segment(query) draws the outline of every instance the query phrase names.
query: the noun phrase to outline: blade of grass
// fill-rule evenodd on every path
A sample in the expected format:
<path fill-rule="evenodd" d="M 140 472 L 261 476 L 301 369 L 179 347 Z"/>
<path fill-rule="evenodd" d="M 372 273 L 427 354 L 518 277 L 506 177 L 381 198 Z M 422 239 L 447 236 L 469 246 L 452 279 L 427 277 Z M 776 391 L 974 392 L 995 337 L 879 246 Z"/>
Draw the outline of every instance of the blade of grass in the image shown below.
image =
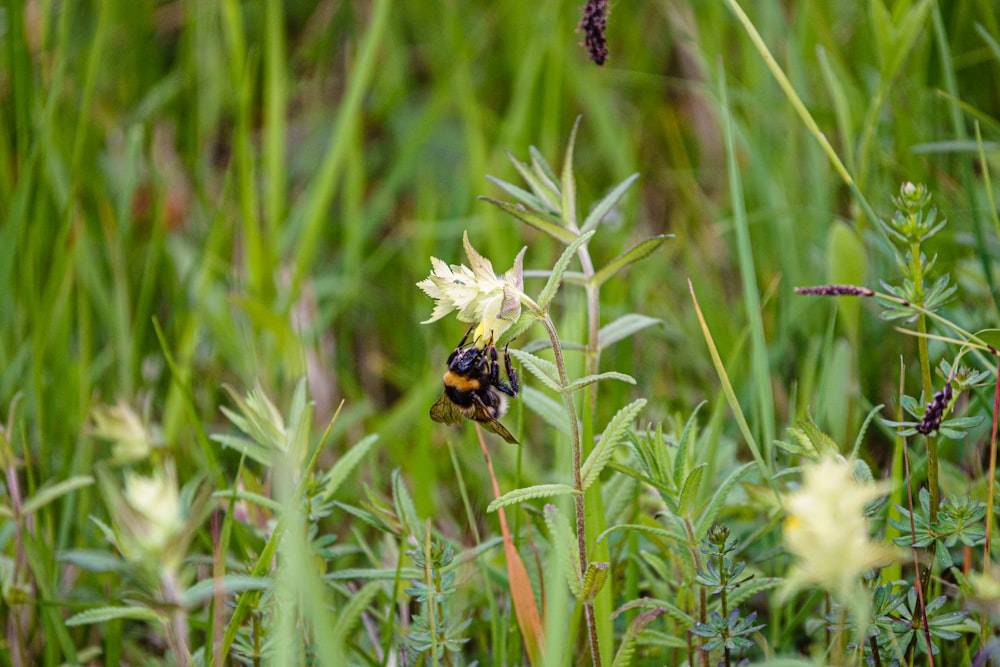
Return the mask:
<path fill-rule="evenodd" d="M 721 382 L 723 391 L 739 427 L 756 462 L 762 478 L 771 488 L 774 493 L 778 492 L 770 470 L 764 458 L 742 411 L 705 319 L 703 315 L 694 290 L 693 285 L 689 279 L 688 284 L 691 297 L 702 332 L 709 349 L 713 364 Z"/>
<path fill-rule="evenodd" d="M 726 75 L 721 59 L 717 62 L 718 70 L 720 104 L 730 189 L 730 201 L 736 235 L 737 249 L 746 315 L 750 330 L 752 375 L 754 384 L 753 393 L 756 398 L 756 420 L 759 429 L 758 433 L 763 443 L 763 455 L 767 461 L 771 459 L 772 444 L 775 438 L 774 409 L 774 399 L 772 393 L 766 340 L 764 334 L 760 299 L 757 286 L 757 280 L 749 231 L 742 184 L 735 151 L 732 122 L 726 83 Z"/>

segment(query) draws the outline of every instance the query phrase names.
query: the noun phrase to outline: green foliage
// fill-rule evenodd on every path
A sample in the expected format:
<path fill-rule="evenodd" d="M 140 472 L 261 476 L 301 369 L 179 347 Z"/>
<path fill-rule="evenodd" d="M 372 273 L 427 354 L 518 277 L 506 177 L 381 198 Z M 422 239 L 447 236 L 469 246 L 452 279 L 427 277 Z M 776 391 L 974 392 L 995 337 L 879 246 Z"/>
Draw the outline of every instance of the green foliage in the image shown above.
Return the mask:
<path fill-rule="evenodd" d="M 872 582 L 866 658 L 875 644 L 884 666 L 925 660 L 925 615 L 939 664 L 974 664 L 995 655 L 995 613 L 971 583 L 995 566 L 990 438 L 999 323 L 994 147 L 1000 136 L 1000 64 L 1000 18 L 990 0 L 847 3 L 676 3 L 616 5 L 609 21 L 607 66 L 592 66 L 574 34 L 581 3 L 497 1 L 489 12 L 467 13 L 456 3 L 15 2 L 0 8 L 0 501 L 0 667 L 23 664 L 524 664 L 524 639 L 513 615 L 497 510 L 501 506 L 547 623 L 546 665 L 588 662 L 593 639 L 604 665 L 696 663 L 745 649 L 748 660 L 807 655 L 850 665 L 846 634 L 855 613 L 826 615 L 821 591 L 786 599 L 774 593 L 793 563 L 783 547 L 783 498 L 799 485 L 799 470 L 821 454 L 849 456 L 856 479 L 891 480 L 893 500 L 867 507 L 873 536 L 920 550 L 921 569 L 904 559 Z M 472 441 L 429 420 L 447 356 L 467 325 L 420 326 L 428 307 L 413 293 L 431 255 L 457 262 L 465 232 L 496 265 L 526 264 L 524 291 L 539 299 L 505 335 L 525 385 L 503 420 L 526 446 L 491 449 L 498 493 Z M 835 306 L 796 296 L 791 287 L 829 283 L 882 288 L 873 301 L 838 295 Z M 717 522 L 730 528 L 730 540 L 702 551 Z M 895 406 L 875 423 L 876 405 Z"/>

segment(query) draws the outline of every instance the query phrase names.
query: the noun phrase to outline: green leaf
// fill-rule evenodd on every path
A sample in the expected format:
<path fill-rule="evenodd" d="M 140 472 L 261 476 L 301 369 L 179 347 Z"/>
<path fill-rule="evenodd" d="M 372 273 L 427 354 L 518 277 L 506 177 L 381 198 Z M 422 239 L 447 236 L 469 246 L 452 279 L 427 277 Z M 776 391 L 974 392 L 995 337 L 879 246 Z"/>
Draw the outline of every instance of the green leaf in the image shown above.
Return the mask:
<path fill-rule="evenodd" d="M 706 401 L 701 401 L 696 407 L 688 419 L 683 430 L 677 445 L 677 451 L 674 458 L 673 475 L 673 481 L 675 486 L 679 488 L 681 486 L 686 464 L 688 445 L 693 429 L 696 424 L 696 417 L 701 408 L 706 404 Z"/>
<path fill-rule="evenodd" d="M 376 581 L 370 581 L 358 591 L 352 594 L 347 604 L 341 609 L 332 632 L 331 642 L 337 645 L 345 645 L 361 616 L 368 608 L 377 595 L 383 590 L 383 583 Z"/>
<path fill-rule="evenodd" d="M 609 528 L 604 531 L 597 537 L 596 541 L 599 542 L 605 538 L 609 534 L 618 530 L 639 532 L 649 536 L 666 539 L 684 545 L 687 543 L 687 536 L 681 532 L 663 528 L 639 524 L 619 524 Z"/>
<path fill-rule="evenodd" d="M 868 414 L 859 431 L 849 458 L 856 459 L 864 436 L 870 424 L 884 406 L 883 404 L 879 404 L 872 409 Z"/>
<path fill-rule="evenodd" d="M 610 460 L 615 448 L 621 440 L 629 426 L 646 403 L 646 399 L 637 399 L 620 410 L 609 422 L 599 440 L 581 468 L 582 484 L 582 489 L 585 490 L 598 479 L 599 475 Z"/>
<path fill-rule="evenodd" d="M 610 618 L 615 619 L 623 613 L 636 609 L 661 609 L 669 616 L 678 622 L 685 628 L 692 628 L 695 622 L 694 618 L 672 603 L 662 599 L 652 598 L 640 598 L 626 603 L 614 611 Z"/>
<path fill-rule="evenodd" d="M 586 232 L 595 229 L 607 214 L 615 205 L 640 175 L 639 173 L 634 173 L 619 184 L 606 195 L 601 201 L 597 203 L 588 216 L 581 227 L 581 232 Z"/>
<path fill-rule="evenodd" d="M 530 499 L 563 495 L 575 495 L 576 491 L 573 486 L 565 484 L 544 484 L 524 488 L 516 489 L 501 496 L 490 503 L 487 508 L 487 512 L 493 512 L 500 508 L 519 503 Z"/>
<path fill-rule="evenodd" d="M 398 468 L 393 471 L 391 478 L 393 491 L 393 498 L 397 515 L 404 526 L 404 530 L 408 529 L 412 533 L 418 544 L 424 544 L 425 540 L 424 531 L 424 524 L 418 520 L 414 505 Z"/>
<path fill-rule="evenodd" d="M 23 504 L 21 511 L 22 515 L 31 515 L 49 503 L 77 489 L 88 486 L 94 483 L 94 478 L 87 475 L 73 477 L 49 486 L 44 486 Z"/>
<path fill-rule="evenodd" d="M 523 350 L 510 350 L 511 355 L 521 363 L 523 368 L 527 370 L 544 384 L 556 392 L 560 392 L 562 389 L 559 379 L 557 366 L 554 363 L 536 356 Z"/>
<path fill-rule="evenodd" d="M 568 141 L 563 164 L 561 202 L 561 216 L 565 226 L 571 229 L 577 229 L 576 206 L 576 196 L 575 177 L 573 169 L 573 157 L 576 138 L 581 120 L 581 116 L 577 116 Z"/>
<path fill-rule="evenodd" d="M 552 272 L 546 284 L 540 294 L 537 300 L 542 309 L 547 311 L 549 303 L 555 295 L 561 283 L 563 275 L 567 269 L 570 261 L 580 246 L 589 241 L 595 232 L 591 231 L 577 237 L 573 242 L 569 244 L 553 267 Z"/>
<path fill-rule="evenodd" d="M 632 335 L 641 330 L 662 322 L 662 320 L 635 313 L 629 313 L 618 318 L 601 328 L 598 332 L 598 348 L 603 350 L 615 343 Z"/>
<path fill-rule="evenodd" d="M 660 235 L 645 240 L 634 246 L 617 257 L 596 272 L 593 279 L 594 284 L 599 286 L 612 277 L 625 267 L 646 257 L 656 250 L 668 237 L 672 239 L 673 235 Z"/>
<path fill-rule="evenodd" d="M 608 372 L 601 373 L 594 375 L 590 375 L 577 379 L 561 390 L 566 393 L 572 393 L 584 388 L 599 381 L 606 380 L 619 380 L 635 386 L 636 380 L 627 374 L 611 371 Z"/>
<path fill-rule="evenodd" d="M 235 500 L 244 500 L 269 509 L 276 513 L 280 513 L 283 508 L 281 503 L 259 493 L 242 490 L 235 490 Z M 224 500 L 231 500 L 234 496 L 234 491 L 231 489 L 217 490 L 211 495 L 215 498 L 220 498 Z"/>
<path fill-rule="evenodd" d="M 681 488 L 681 492 L 679 496 L 678 507 L 679 512 L 685 515 L 693 510 L 695 501 L 696 501 L 702 478 L 707 468 L 707 463 L 702 463 L 697 466 L 688 473 Z"/>
<path fill-rule="evenodd" d="M 582 570 L 576 538 L 567 518 L 555 505 L 546 504 L 544 511 L 545 522 L 549 531 L 551 542 L 556 551 L 559 561 L 563 563 L 563 567 L 570 590 L 577 599 L 581 599 L 582 587 Z"/>
<path fill-rule="evenodd" d="M 237 574 L 226 574 L 217 582 L 214 578 L 203 579 L 186 590 L 182 594 L 183 605 L 187 608 L 195 607 L 212 598 L 215 593 L 215 588 L 218 583 L 222 594 L 227 596 L 233 593 L 251 590 L 262 591 L 267 590 L 272 586 L 273 582 L 271 578 Z"/>
<path fill-rule="evenodd" d="M 59 553 L 58 558 L 59 563 L 68 563 L 90 572 L 123 572 L 129 567 L 124 560 L 110 551 L 82 549 L 74 549 Z"/>
<path fill-rule="evenodd" d="M 378 439 L 378 434 L 369 434 L 348 450 L 327 473 L 324 480 L 324 489 L 322 497 L 324 501 L 329 500 L 353 469 L 368 452 L 371 447 Z"/>
<path fill-rule="evenodd" d="M 210 440 L 217 442 L 226 448 L 232 449 L 265 466 L 270 466 L 273 459 L 273 450 L 263 446 L 247 438 L 223 434 L 211 434 Z M 236 414 L 222 405 L 221 410 L 232 422 L 238 426 L 237 420 L 243 421 Z"/>
<path fill-rule="evenodd" d="M 666 608 L 656 608 L 646 610 L 637 615 L 629 625 L 614 658 L 612 667 L 627 667 L 631 665 L 635 649 L 636 641 L 640 633 L 652 622 L 658 617 L 666 612 Z"/>
<path fill-rule="evenodd" d="M 545 203 L 539 198 L 533 194 L 517 186 L 497 178 L 487 175 L 486 179 L 496 185 L 505 192 L 516 199 L 522 204 L 539 211 L 545 207 Z"/>
<path fill-rule="evenodd" d="M 667 485 L 660 482 L 647 475 L 640 472 L 629 466 L 616 463 L 612 460 L 607 467 L 613 470 L 651 487 L 659 493 L 666 504 L 670 512 L 676 513 L 678 509 L 675 499 L 673 498 L 674 490 Z"/>
<path fill-rule="evenodd" d="M 700 540 L 704 538 L 709 528 L 715 521 L 724 504 L 729 493 L 742 476 L 756 464 L 748 462 L 733 471 L 716 491 L 703 514 L 699 517 L 695 525 L 695 537 Z"/>
<path fill-rule="evenodd" d="M 553 170 L 539 150 L 534 146 L 529 146 L 529 154 L 534 172 L 540 182 L 544 184 L 553 193 L 558 196 L 560 191 L 560 183 Z"/>
<path fill-rule="evenodd" d="M 529 386 L 522 386 L 522 405 L 541 417 L 548 425 L 554 428 L 560 433 L 568 436 L 570 431 L 569 424 L 563 404 L 555 400 L 548 394 Z"/>
<path fill-rule="evenodd" d="M 606 580 L 609 567 L 609 564 L 605 562 L 590 562 L 583 578 L 583 583 L 580 600 L 592 604 L 595 598 L 603 587 Z"/>
<path fill-rule="evenodd" d="M 542 171 L 540 177 L 538 174 L 538 163 L 534 162 L 536 168 L 534 172 L 528 165 L 517 158 L 509 151 L 505 151 L 508 157 L 519 173 L 529 186 L 534 194 L 540 198 L 544 203 L 546 208 L 555 213 L 559 212 L 558 202 L 551 197 L 554 193 L 558 198 L 558 189 L 548 176 Z"/>
<path fill-rule="evenodd" d="M 749 580 L 727 594 L 727 599 L 731 608 L 738 606 L 743 602 L 758 594 L 777 588 L 783 584 L 785 579 L 778 577 L 768 577 L 756 578 Z"/>
<path fill-rule="evenodd" d="M 423 569 L 412 567 L 399 567 L 398 574 L 396 569 L 376 568 L 343 568 L 332 571 L 324 575 L 324 579 L 331 581 L 354 580 L 377 581 L 393 581 L 397 579 L 397 574 L 400 580 L 413 579 L 421 580 L 426 574 Z"/>
<path fill-rule="evenodd" d="M 72 616 L 65 622 L 67 626 L 74 626 L 101 623 L 118 619 L 128 619 L 164 623 L 164 618 L 154 610 L 144 607 L 120 606 L 113 607 L 109 606 L 92 609 L 81 612 Z"/>
<path fill-rule="evenodd" d="M 514 204 L 481 195 L 478 199 L 488 202 L 504 210 L 529 225 L 555 238 L 565 244 L 571 243 L 578 236 L 574 232 L 561 226 L 548 216 L 530 211 L 519 204 Z"/>
<path fill-rule="evenodd" d="M 820 455 L 829 454 L 840 455 L 840 445 L 817 426 L 811 414 L 804 418 L 798 419 L 795 427 L 789 429 L 790 433 L 796 437 L 801 443 Z"/>

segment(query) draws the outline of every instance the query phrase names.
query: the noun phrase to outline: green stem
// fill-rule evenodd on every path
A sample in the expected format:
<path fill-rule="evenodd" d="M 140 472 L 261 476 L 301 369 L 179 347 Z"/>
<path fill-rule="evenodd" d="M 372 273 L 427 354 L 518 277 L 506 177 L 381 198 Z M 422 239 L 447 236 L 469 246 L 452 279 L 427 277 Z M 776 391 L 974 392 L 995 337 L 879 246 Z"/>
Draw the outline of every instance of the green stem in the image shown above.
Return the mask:
<path fill-rule="evenodd" d="M 918 344 L 918 352 L 921 372 L 922 388 L 925 401 L 929 401 L 933 395 L 933 389 L 927 341 L 927 323 L 925 315 L 921 314 L 917 318 Z M 928 457 L 928 471 L 927 480 L 930 496 L 930 514 L 929 518 L 932 523 L 936 521 L 939 498 L 938 473 L 938 454 L 936 437 L 926 437 Z M 924 281 L 923 268 L 919 242 L 910 242 L 910 272 L 916 290 L 922 302 L 925 295 L 923 285 Z"/>
<path fill-rule="evenodd" d="M 729 581 L 729 573 L 725 561 L 724 555 L 720 554 L 717 556 L 718 562 L 718 570 L 720 578 L 720 596 L 721 614 L 724 619 L 728 619 L 729 613 L 727 599 L 727 592 Z M 727 644 L 724 649 L 724 659 L 726 667 L 731 667 L 731 651 Z"/>
<path fill-rule="evenodd" d="M 582 477 L 582 441 L 576 407 L 572 395 L 566 392 L 559 392 L 569 421 L 573 463 L 573 476 L 574 488 L 578 491 L 575 495 L 576 530 L 581 572 L 586 572 L 588 565 L 585 526 L 585 510 Z M 543 313 L 541 321 L 549 336 L 561 386 L 565 387 L 570 384 L 560 342 L 552 320 L 547 313 Z M 601 667 L 601 658 L 592 603 L 585 603 L 585 613 L 594 667 Z"/>

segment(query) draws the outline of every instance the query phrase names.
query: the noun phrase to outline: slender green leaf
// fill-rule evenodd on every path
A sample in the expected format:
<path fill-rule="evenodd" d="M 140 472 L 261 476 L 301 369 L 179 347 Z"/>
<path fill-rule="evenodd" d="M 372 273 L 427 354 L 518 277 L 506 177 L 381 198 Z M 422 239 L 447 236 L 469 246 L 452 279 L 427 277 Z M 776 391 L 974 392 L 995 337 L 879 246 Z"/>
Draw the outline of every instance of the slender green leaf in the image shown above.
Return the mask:
<path fill-rule="evenodd" d="M 159 613 L 146 607 L 118 606 L 108 606 L 87 610 L 74 615 L 67 619 L 65 623 L 68 626 L 75 626 L 99 623 L 105 623 L 112 620 L 127 619 L 161 623 L 165 620 Z"/>
<path fill-rule="evenodd" d="M 583 574 L 578 549 L 575 548 L 577 541 L 569 521 L 556 505 L 546 504 L 544 511 L 545 522 L 548 528 L 551 542 L 557 553 L 559 561 L 563 564 L 563 568 L 570 590 L 577 599 L 581 599 Z"/>
<path fill-rule="evenodd" d="M 729 493 L 739 480 L 753 467 L 754 463 L 748 462 L 733 471 L 718 488 L 704 511 L 695 523 L 695 537 L 700 540 L 704 538 L 711 525 L 715 522 L 718 515 L 724 505 Z"/>
<path fill-rule="evenodd" d="M 569 435 L 569 421 L 562 403 L 553 399 L 550 395 L 530 386 L 524 386 L 521 391 L 522 403 L 525 407 L 541 417 L 548 424 L 564 435 Z"/>
<path fill-rule="evenodd" d="M 723 391 L 741 432 L 745 438 L 762 476 L 774 490 L 774 482 L 768 465 L 764 458 L 748 424 L 735 393 L 722 360 L 701 309 L 694 291 L 693 285 L 689 279 L 688 283 L 690 294 L 695 307 L 695 311 L 714 366 L 722 384 Z"/>
<path fill-rule="evenodd" d="M 424 543 L 424 524 L 417 517 L 416 511 L 399 469 L 394 469 L 392 475 L 393 499 L 397 515 L 406 528 L 414 537 L 419 545 Z"/>
<path fill-rule="evenodd" d="M 492 176 L 487 176 L 486 179 L 517 200 L 522 204 L 532 209 L 539 210 L 543 209 L 545 205 L 543 201 L 533 194 L 517 186 Z"/>
<path fill-rule="evenodd" d="M 597 203 L 588 215 L 580 229 L 582 233 L 596 229 L 599 224 L 626 192 L 640 175 L 639 173 L 634 173 L 619 184 L 608 193 L 601 201 Z"/>
<path fill-rule="evenodd" d="M 523 368 L 527 370 L 544 384 L 554 391 L 558 392 L 563 391 L 559 381 L 557 368 L 554 363 L 536 356 L 523 350 L 510 350 L 511 355 L 521 363 Z"/>
<path fill-rule="evenodd" d="M 329 500 L 354 468 L 368 452 L 378 439 L 378 434 L 369 434 L 358 442 L 339 458 L 337 462 L 328 472 L 325 476 L 324 483 L 323 500 Z"/>
<path fill-rule="evenodd" d="M 548 184 L 541 178 L 525 163 L 516 158 L 510 151 L 505 151 L 508 157 L 519 173 L 529 186 L 534 194 L 542 200 L 547 208 L 555 214 L 559 211 L 558 200 L 552 196 L 558 197 L 558 192 L 553 184 Z"/>
<path fill-rule="evenodd" d="M 595 285 L 601 285 L 627 266 L 643 259 L 655 251 L 668 238 L 674 237 L 668 234 L 652 237 L 639 243 L 615 258 L 595 273 L 593 280 Z"/>
<path fill-rule="evenodd" d="M 563 495 L 575 495 L 576 491 L 573 486 L 565 484 L 543 484 L 524 488 L 516 489 L 497 498 L 490 503 L 487 508 L 487 512 L 493 512 L 500 508 L 523 502 L 530 499 Z"/>
<path fill-rule="evenodd" d="M 754 596 L 779 587 L 785 582 L 785 579 L 778 577 L 756 577 L 742 584 L 736 589 L 727 594 L 727 600 L 732 607 L 737 606 Z"/>
<path fill-rule="evenodd" d="M 74 549 L 59 553 L 58 562 L 71 564 L 84 570 L 92 572 L 125 572 L 130 566 L 121 557 L 109 551 L 84 549 Z"/>
<path fill-rule="evenodd" d="M 612 667 L 627 667 L 631 665 L 636 645 L 636 640 L 641 632 L 658 617 L 666 612 L 665 608 L 659 607 L 646 610 L 637 615 L 629 625 L 612 663 Z"/>
<path fill-rule="evenodd" d="M 646 404 L 646 399 L 638 399 L 619 410 L 607 425 L 598 442 L 581 467 L 582 487 L 584 491 L 598 479 L 599 475 L 610 460 L 615 448 L 638 413 Z"/>
<path fill-rule="evenodd" d="M 529 146 L 529 154 L 534 172 L 541 183 L 543 183 L 554 195 L 559 196 L 560 190 L 560 183 L 554 171 L 542 154 L 535 146 Z"/>
<path fill-rule="evenodd" d="M 615 343 L 624 339 L 644 329 L 662 322 L 662 320 L 635 313 L 629 313 L 614 320 L 603 327 L 598 332 L 598 346 L 602 351 Z"/>
<path fill-rule="evenodd" d="M 223 594 L 228 596 L 232 593 L 255 590 L 262 591 L 269 589 L 274 583 L 271 578 L 237 574 L 226 574 L 218 582 L 213 578 L 204 579 L 196 583 L 182 593 L 182 599 L 184 606 L 190 608 L 200 605 L 214 596 L 217 582 Z"/>
<path fill-rule="evenodd" d="M 693 511 L 700 487 L 703 476 L 708 466 L 708 463 L 701 463 L 689 472 L 684 481 L 679 495 L 678 506 L 679 511 L 685 515 Z"/>
<path fill-rule="evenodd" d="M 87 475 L 73 477 L 51 485 L 42 487 L 22 505 L 22 514 L 27 516 L 33 514 L 49 503 L 77 489 L 88 486 L 94 483 L 94 478 Z"/>
<path fill-rule="evenodd" d="M 687 453 L 691 436 L 696 425 L 696 417 L 701 408 L 706 404 L 706 401 L 701 401 L 696 407 L 688 419 L 678 441 L 677 448 L 674 459 L 673 472 L 673 481 L 676 488 L 681 486 L 686 467 Z"/>
<path fill-rule="evenodd" d="M 619 524 L 610 527 L 598 535 L 597 540 L 599 542 L 604 539 L 610 534 L 617 531 L 634 532 L 638 532 L 651 538 L 658 538 L 667 540 L 682 545 L 687 545 L 687 536 L 682 531 L 665 528 L 656 527 L 642 524 Z"/>
<path fill-rule="evenodd" d="M 683 627 L 688 628 L 693 627 L 695 621 L 693 617 L 672 603 L 662 599 L 644 597 L 639 599 L 630 601 L 624 604 L 620 607 L 612 614 L 612 619 L 616 618 L 622 614 L 635 609 L 661 609 L 669 616 L 680 623 Z"/>
<path fill-rule="evenodd" d="M 518 204 L 514 204 L 481 195 L 479 199 L 492 204 L 506 211 L 523 222 L 553 237 L 565 244 L 571 243 L 578 238 L 577 234 L 571 230 L 565 228 L 553 221 L 548 216 L 530 211 Z"/>
<path fill-rule="evenodd" d="M 561 215 L 564 225 L 571 229 L 578 229 L 576 213 L 576 186 L 573 163 L 575 143 L 581 120 L 581 116 L 577 116 L 568 141 L 563 164 L 561 202 Z"/>
<path fill-rule="evenodd" d="M 859 431 L 850 455 L 850 459 L 856 459 L 865 434 L 871 422 L 878 414 L 884 406 L 880 404 L 871 409 L 859 430 Z"/>
<path fill-rule="evenodd" d="M 561 283 L 564 272 L 567 270 L 569 263 L 575 253 L 584 243 L 588 242 L 595 232 L 591 231 L 577 237 L 573 242 L 569 244 L 553 267 L 550 277 L 537 299 L 538 303 L 542 308 L 547 310 L 549 303 L 555 295 Z"/>
<path fill-rule="evenodd" d="M 591 561 L 588 565 L 586 572 L 583 578 L 583 584 L 581 592 L 581 600 L 587 603 L 592 603 L 603 587 L 606 581 L 609 567 L 609 564 L 605 562 L 597 562 Z"/>
<path fill-rule="evenodd" d="M 276 513 L 282 512 L 282 505 L 278 502 L 268 497 L 258 493 L 242 490 L 236 490 L 234 494 L 234 489 L 225 489 L 216 491 L 212 494 L 215 498 L 227 500 L 232 499 L 248 501 L 263 507 L 267 508 Z"/>
<path fill-rule="evenodd" d="M 336 623 L 332 631 L 332 642 L 338 645 L 345 645 L 361 616 L 368 608 L 376 597 L 383 589 L 383 583 L 376 581 L 370 581 L 358 591 L 352 594 L 348 602 L 339 611 Z"/>
<path fill-rule="evenodd" d="M 633 385 L 637 383 L 634 378 L 626 374 L 613 371 L 609 371 L 593 375 L 589 375 L 578 379 L 572 382 L 562 390 L 565 393 L 572 393 L 584 388 L 599 381 L 608 380 L 619 380 Z"/>
<path fill-rule="evenodd" d="M 332 571 L 324 575 L 324 579 L 334 581 L 352 580 L 379 581 L 392 581 L 397 578 L 402 579 L 421 579 L 425 574 L 424 570 L 412 567 L 402 567 L 398 570 L 382 568 L 345 568 Z"/>

